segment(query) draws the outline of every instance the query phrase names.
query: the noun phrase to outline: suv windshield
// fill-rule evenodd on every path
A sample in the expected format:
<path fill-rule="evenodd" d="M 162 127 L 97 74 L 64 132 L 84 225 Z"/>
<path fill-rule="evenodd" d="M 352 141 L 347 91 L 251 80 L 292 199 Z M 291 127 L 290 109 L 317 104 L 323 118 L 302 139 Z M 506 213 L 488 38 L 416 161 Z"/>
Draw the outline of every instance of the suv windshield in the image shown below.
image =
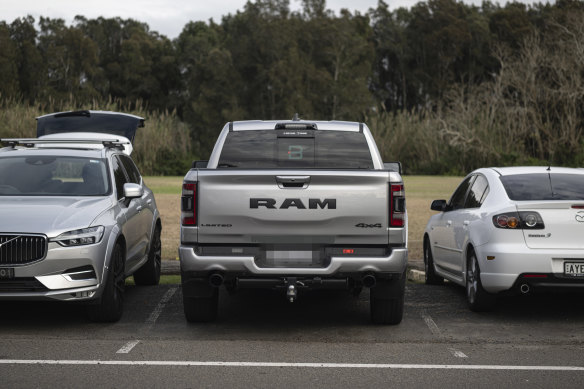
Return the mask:
<path fill-rule="evenodd" d="M 259 130 L 257 131 L 248 131 L 230 132 L 227 136 L 218 164 L 218 168 L 311 168 L 334 169 L 373 169 L 372 157 L 366 139 L 363 133 L 340 131 L 297 130 Z"/>
<path fill-rule="evenodd" d="M 504 176 L 500 177 L 508 196 L 512 200 L 584 200 L 584 175 L 578 174 L 556 174 L 539 173 L 535 174 L 523 174 Z"/>
<path fill-rule="evenodd" d="M 109 194 L 110 188 L 105 160 L 100 159 L 46 155 L 25 156 L 0 158 L 0 196 L 10 196 L 14 195 L 23 196 L 100 196 Z"/>

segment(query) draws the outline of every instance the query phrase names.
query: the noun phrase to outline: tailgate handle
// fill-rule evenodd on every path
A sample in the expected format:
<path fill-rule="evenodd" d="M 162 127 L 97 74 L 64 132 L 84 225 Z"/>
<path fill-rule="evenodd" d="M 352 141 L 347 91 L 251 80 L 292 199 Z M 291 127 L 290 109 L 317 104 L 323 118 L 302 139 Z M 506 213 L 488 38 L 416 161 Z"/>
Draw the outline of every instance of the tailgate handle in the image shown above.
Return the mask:
<path fill-rule="evenodd" d="M 307 188 L 310 182 L 311 176 L 276 176 L 276 181 L 279 187 L 283 189 L 286 188 L 303 188 L 301 189 Z"/>

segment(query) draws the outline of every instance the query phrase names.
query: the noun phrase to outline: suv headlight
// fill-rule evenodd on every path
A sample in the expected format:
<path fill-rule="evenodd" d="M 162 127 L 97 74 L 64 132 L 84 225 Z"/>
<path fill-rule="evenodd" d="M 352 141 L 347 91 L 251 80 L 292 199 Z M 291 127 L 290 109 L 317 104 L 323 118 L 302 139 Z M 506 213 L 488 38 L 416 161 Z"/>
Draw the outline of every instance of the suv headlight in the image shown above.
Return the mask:
<path fill-rule="evenodd" d="M 104 232 L 105 228 L 102 226 L 96 226 L 98 227 L 93 227 L 66 232 L 62 234 L 55 238 L 51 239 L 52 242 L 56 242 L 65 247 L 70 247 L 74 246 L 87 245 L 98 243 L 102 239 Z"/>

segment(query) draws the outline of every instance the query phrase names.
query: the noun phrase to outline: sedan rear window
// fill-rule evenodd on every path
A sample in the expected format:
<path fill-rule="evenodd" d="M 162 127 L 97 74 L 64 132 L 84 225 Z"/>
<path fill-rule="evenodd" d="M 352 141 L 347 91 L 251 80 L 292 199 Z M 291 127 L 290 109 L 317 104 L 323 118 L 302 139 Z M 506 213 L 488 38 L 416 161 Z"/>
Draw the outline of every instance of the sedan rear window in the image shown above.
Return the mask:
<path fill-rule="evenodd" d="M 340 131 L 322 131 L 314 130 L 292 131 L 275 130 L 259 131 L 250 131 L 230 132 L 227 137 L 221 153 L 218 168 L 311 168 L 334 169 L 373 169 L 372 157 L 365 137 L 363 133 Z"/>
<path fill-rule="evenodd" d="M 106 163 L 104 159 L 46 155 L 27 156 L 0 158 L 0 196 L 102 196 L 110 193 L 110 188 Z"/>
<path fill-rule="evenodd" d="M 536 174 L 524 174 L 501 176 L 500 179 L 507 193 L 508 197 L 512 200 L 526 201 L 533 200 L 584 200 L 584 175 L 574 174 L 556 174 L 538 173 Z"/>

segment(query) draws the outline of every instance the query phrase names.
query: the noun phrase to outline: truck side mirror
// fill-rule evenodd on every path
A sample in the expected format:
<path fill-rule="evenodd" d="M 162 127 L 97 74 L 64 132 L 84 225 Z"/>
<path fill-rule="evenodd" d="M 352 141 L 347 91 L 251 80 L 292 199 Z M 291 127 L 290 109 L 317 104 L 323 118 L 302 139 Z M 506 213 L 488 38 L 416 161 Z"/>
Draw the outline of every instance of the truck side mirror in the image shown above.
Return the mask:
<path fill-rule="evenodd" d="M 401 162 L 385 162 L 384 164 L 384 168 L 391 171 L 398 172 L 400 175 L 403 174 L 403 171 Z"/>

